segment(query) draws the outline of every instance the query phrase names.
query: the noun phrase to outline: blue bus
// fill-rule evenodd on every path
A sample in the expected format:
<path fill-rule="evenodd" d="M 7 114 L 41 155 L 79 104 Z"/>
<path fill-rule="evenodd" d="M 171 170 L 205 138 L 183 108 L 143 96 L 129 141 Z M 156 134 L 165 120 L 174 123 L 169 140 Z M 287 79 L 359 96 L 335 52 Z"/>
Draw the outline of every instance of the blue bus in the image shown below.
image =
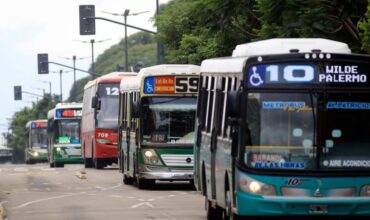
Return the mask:
<path fill-rule="evenodd" d="M 201 66 L 201 87 L 198 95 L 197 132 L 195 146 L 195 184 L 205 197 L 208 219 L 238 219 L 242 217 L 265 216 L 359 216 L 370 215 L 370 125 L 370 72 L 370 56 L 353 54 L 346 44 L 324 39 L 273 39 L 236 46 L 232 57 L 204 60 Z"/>

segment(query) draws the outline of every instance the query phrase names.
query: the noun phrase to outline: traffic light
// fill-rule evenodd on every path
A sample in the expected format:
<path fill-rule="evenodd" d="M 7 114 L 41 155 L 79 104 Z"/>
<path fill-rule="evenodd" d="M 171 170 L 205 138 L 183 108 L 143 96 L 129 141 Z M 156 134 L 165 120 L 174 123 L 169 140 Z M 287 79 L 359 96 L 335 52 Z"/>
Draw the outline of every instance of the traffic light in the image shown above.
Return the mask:
<path fill-rule="evenodd" d="M 14 100 L 22 100 L 22 90 L 21 86 L 14 86 Z"/>
<path fill-rule="evenodd" d="M 38 69 L 38 74 L 48 74 L 49 72 L 49 71 L 48 54 L 39 54 L 37 55 Z"/>
<path fill-rule="evenodd" d="M 80 5 L 79 7 L 79 11 L 80 31 L 80 35 L 95 35 L 95 19 L 91 17 L 95 17 L 95 6 L 93 5 Z"/>

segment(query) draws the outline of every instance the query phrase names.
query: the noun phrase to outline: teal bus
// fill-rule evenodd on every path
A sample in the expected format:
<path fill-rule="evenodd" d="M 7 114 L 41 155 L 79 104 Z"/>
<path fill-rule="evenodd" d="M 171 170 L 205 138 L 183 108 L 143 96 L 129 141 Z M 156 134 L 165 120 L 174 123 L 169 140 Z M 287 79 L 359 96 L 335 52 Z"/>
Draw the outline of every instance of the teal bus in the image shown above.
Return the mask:
<path fill-rule="evenodd" d="M 46 119 L 44 120 L 35 120 L 29 121 L 26 123 L 25 130 L 25 160 L 26 164 L 32 164 L 38 162 L 47 162 L 47 121 Z"/>
<path fill-rule="evenodd" d="M 370 56 L 366 55 L 352 54 L 347 45 L 343 43 L 324 39 L 303 39 L 271 39 L 237 46 L 234 51 L 232 57 L 204 60 L 201 65 L 201 77 L 197 117 L 197 132 L 195 144 L 195 184 L 205 197 L 207 214 L 208 219 L 238 219 L 242 217 L 271 216 L 370 216 L 370 80 Z"/>
<path fill-rule="evenodd" d="M 64 164 L 83 163 L 83 159 L 81 155 L 80 130 L 81 119 L 82 111 L 82 103 L 58 103 L 55 108 L 48 112 L 48 160 L 50 164 L 50 167 L 64 167 Z"/>
<path fill-rule="evenodd" d="M 120 170 L 123 174 L 123 182 L 126 184 L 132 184 L 136 181 L 138 188 L 151 188 L 156 180 L 167 181 L 188 181 L 193 182 L 193 151 L 195 120 L 196 105 L 199 77 L 199 66 L 193 65 L 158 65 L 141 69 L 137 77 L 127 77 L 122 79 L 120 87 L 119 136 L 119 148 L 118 159 Z"/>

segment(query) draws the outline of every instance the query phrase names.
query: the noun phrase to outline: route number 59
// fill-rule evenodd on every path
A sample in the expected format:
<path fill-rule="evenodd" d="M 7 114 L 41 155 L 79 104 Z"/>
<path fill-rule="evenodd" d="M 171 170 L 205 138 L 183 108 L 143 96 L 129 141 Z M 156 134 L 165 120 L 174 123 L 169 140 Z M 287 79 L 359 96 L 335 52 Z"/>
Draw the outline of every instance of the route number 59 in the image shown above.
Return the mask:
<path fill-rule="evenodd" d="M 175 92 L 178 93 L 193 93 L 198 91 L 199 79 L 198 77 L 176 77 L 176 81 Z"/>

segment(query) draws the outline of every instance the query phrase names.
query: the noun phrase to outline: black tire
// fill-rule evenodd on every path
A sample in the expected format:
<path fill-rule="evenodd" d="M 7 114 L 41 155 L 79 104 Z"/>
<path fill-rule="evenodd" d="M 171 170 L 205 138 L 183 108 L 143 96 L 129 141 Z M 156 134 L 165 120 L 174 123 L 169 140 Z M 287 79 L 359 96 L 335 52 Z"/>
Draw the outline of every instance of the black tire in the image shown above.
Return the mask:
<path fill-rule="evenodd" d="M 104 165 L 103 161 L 104 163 L 103 159 L 95 158 L 93 162 L 94 162 L 94 167 L 97 169 L 103 169 L 104 167 Z"/>
<path fill-rule="evenodd" d="M 84 158 L 84 167 L 87 168 L 92 168 L 93 164 L 92 163 L 92 158 Z"/>
<path fill-rule="evenodd" d="M 155 180 L 147 179 L 139 179 L 138 177 L 137 184 L 139 189 L 147 189 L 152 188 L 155 183 Z"/>
<path fill-rule="evenodd" d="M 50 168 L 54 168 L 55 166 L 55 164 L 54 163 L 50 163 Z"/>
<path fill-rule="evenodd" d="M 64 164 L 63 163 L 59 163 L 55 162 L 55 167 L 59 168 L 63 168 L 64 166 Z"/>
<path fill-rule="evenodd" d="M 231 202 L 232 198 L 231 191 L 229 190 L 228 189 L 225 193 L 225 210 L 223 210 L 224 220 L 239 220 L 241 219 L 240 216 L 239 216 L 232 212 L 232 206 Z"/>
<path fill-rule="evenodd" d="M 123 183 L 126 185 L 132 185 L 134 183 L 134 179 L 132 177 L 128 177 L 125 173 L 123 176 Z"/>
<path fill-rule="evenodd" d="M 217 206 L 214 209 L 211 205 L 211 203 L 210 200 L 209 202 L 207 197 L 205 197 L 206 208 L 207 214 L 207 220 L 222 220 L 223 218 L 223 213 L 221 208 Z"/>

